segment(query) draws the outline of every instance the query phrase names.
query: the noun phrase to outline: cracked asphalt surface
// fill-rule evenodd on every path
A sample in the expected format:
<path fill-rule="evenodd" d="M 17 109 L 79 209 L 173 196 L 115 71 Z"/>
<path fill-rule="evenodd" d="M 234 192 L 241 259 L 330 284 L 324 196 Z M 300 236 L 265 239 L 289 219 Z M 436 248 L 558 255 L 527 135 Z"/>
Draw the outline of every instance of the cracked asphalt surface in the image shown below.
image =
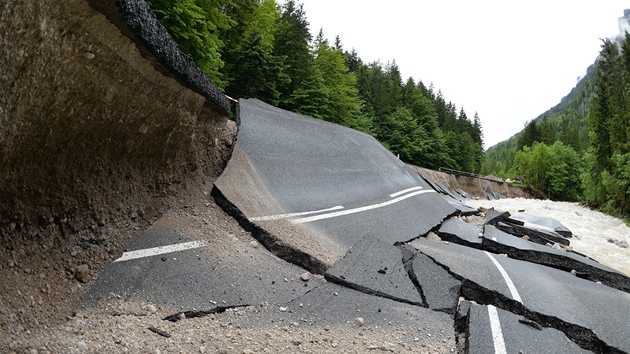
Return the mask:
<path fill-rule="evenodd" d="M 186 220 L 168 214 L 146 231 L 128 251 L 151 250 L 147 255 L 137 259 L 114 262 L 102 274 L 79 307 L 94 307 L 111 293 L 122 294 L 128 299 L 178 307 L 183 313 L 220 316 L 213 310 L 239 306 L 252 308 L 234 321 L 242 328 L 268 328 L 296 324 L 314 331 L 346 324 L 367 331 L 404 331 L 400 346 L 367 348 L 401 350 L 431 346 L 441 352 L 478 353 L 630 353 L 630 295 L 626 276 L 560 246 L 570 244 L 570 239 L 557 233 L 546 241 L 562 238 L 553 248 L 532 242 L 528 235 L 539 235 L 540 231 L 521 226 L 511 235 L 514 226 L 504 227 L 507 214 L 484 227 L 482 214 L 474 224 L 470 210 L 452 205 L 454 199 L 465 206 L 465 197 L 454 192 L 439 193 L 371 137 L 340 126 L 287 112 L 254 100 L 240 100 L 240 128 L 234 157 L 216 184 L 211 196 L 254 238 L 250 243 L 236 242 L 227 235 L 222 249 L 204 246 L 163 254 L 160 246 L 184 244 L 196 241 L 195 233 L 185 228 Z"/>

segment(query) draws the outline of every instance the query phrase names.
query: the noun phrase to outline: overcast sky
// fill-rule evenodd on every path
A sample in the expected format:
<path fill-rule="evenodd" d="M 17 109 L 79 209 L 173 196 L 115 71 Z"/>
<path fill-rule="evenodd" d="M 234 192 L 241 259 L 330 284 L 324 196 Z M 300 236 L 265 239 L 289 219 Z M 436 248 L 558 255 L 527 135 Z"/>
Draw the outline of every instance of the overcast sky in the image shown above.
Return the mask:
<path fill-rule="evenodd" d="M 557 104 L 576 85 L 578 77 L 585 75 L 587 67 L 593 64 L 599 52 L 602 39 L 618 34 L 618 19 L 630 5 L 627 1 L 612 0 L 598 1 L 580 1 L 532 0 L 528 1 L 450 0 L 387 0 L 383 1 L 359 0 L 295 0 L 303 4 L 312 34 L 316 36 L 320 29 L 332 44 L 338 34 L 345 50 L 355 49 L 364 62 L 370 63 L 379 60 L 384 64 L 395 59 L 405 81 L 410 76 L 428 86 L 433 83 L 436 89 L 442 90 L 445 99 L 464 109 L 470 119 L 478 112 L 484 131 L 485 149 L 507 139 L 522 129 L 525 123 Z"/>

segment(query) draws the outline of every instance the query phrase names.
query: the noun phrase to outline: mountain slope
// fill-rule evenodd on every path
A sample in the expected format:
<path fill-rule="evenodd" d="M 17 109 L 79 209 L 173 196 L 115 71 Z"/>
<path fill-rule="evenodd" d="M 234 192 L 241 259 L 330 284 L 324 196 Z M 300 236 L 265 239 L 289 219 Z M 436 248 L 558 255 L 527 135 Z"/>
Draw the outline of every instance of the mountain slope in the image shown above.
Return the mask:
<path fill-rule="evenodd" d="M 556 134 L 556 138 L 577 151 L 584 151 L 589 145 L 587 117 L 595 87 L 596 61 L 594 64 L 588 67 L 586 74 L 566 96 L 556 105 L 534 119 L 538 124 L 546 117 L 553 127 Z M 510 138 L 491 147 L 485 152 L 482 174 L 491 174 L 503 177 L 515 177 L 510 175 L 514 157 L 519 146 L 518 142 L 522 134 L 522 130 Z"/>

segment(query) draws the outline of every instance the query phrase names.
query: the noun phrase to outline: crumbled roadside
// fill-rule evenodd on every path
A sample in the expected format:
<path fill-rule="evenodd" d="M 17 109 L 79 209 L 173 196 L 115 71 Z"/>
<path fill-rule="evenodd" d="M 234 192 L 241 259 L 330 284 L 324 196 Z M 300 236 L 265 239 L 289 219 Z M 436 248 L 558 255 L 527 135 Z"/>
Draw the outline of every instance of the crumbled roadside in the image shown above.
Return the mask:
<path fill-rule="evenodd" d="M 241 328 L 233 323 L 243 316 L 258 316 L 258 310 L 252 307 L 229 310 L 224 313 L 204 317 L 171 322 L 162 319 L 175 309 L 162 309 L 150 304 L 132 304 L 113 296 L 103 308 L 79 312 L 64 323 L 48 328 L 35 329 L 18 336 L 9 336 L 2 340 L 3 351 L 10 353 L 79 353 L 83 352 L 106 353 L 247 353 L 270 352 L 330 352 L 363 353 L 367 351 L 439 353 L 455 352 L 455 348 L 439 337 L 452 335 L 436 333 L 433 338 L 419 338 L 403 328 L 379 328 L 372 326 L 357 326 L 354 320 L 337 326 L 315 327 L 296 322 L 281 326 L 271 323 L 263 328 Z"/>

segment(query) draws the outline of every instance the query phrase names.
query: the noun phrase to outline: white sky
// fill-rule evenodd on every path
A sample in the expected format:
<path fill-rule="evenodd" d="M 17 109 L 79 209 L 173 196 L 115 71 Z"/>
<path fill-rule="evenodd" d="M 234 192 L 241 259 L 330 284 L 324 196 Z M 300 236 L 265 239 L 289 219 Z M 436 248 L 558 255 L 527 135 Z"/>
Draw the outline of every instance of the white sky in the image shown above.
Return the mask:
<path fill-rule="evenodd" d="M 584 76 L 589 65 L 593 64 L 599 52 L 602 39 L 618 34 L 617 18 L 622 17 L 625 8 L 630 8 L 630 2 L 617 0 L 581 1 L 532 0 L 528 1 L 454 0 L 388 0 L 384 1 L 360 0 L 295 0 L 303 4 L 313 37 L 323 28 L 324 36 L 333 44 L 336 35 L 340 36 L 345 51 L 355 49 L 364 62 L 369 63 L 379 60 L 384 64 L 395 59 L 405 82 L 410 76 L 428 86 L 433 83 L 436 89 L 442 90 L 445 99 L 464 109 L 470 120 L 477 111 L 483 125 L 485 149 L 507 139 L 522 129 L 526 121 L 533 119 L 558 103 L 576 85 L 578 76 Z"/>

